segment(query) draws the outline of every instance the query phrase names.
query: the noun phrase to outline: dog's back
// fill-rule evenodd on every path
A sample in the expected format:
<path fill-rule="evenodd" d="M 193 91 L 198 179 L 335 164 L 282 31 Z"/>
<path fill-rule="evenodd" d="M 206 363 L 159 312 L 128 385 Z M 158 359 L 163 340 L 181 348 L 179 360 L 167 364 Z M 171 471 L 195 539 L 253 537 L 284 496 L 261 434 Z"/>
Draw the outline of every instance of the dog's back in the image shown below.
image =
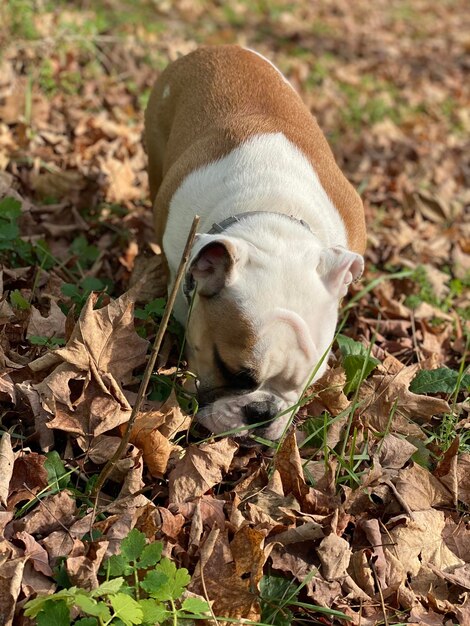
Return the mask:
<path fill-rule="evenodd" d="M 186 176 L 196 169 L 223 157 L 253 136 L 268 133 L 281 133 L 305 155 L 312 165 L 323 187 L 342 217 L 347 229 L 349 249 L 362 253 L 365 247 L 365 228 L 363 207 L 360 198 L 337 166 L 332 153 L 317 123 L 294 90 L 277 69 L 265 59 L 252 51 L 231 45 L 201 48 L 171 64 L 159 77 L 151 94 L 146 113 L 146 141 L 149 160 L 149 176 L 151 196 L 156 208 L 155 219 L 157 236 L 161 244 L 171 198 Z"/>

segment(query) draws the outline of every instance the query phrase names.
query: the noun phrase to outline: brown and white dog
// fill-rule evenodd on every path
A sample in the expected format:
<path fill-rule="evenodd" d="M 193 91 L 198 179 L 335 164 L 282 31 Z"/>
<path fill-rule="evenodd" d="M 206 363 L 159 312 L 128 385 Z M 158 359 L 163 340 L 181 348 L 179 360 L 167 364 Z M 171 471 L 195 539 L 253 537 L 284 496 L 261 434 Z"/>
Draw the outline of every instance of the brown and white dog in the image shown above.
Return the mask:
<path fill-rule="evenodd" d="M 247 444 L 251 433 L 272 441 L 280 437 L 289 418 L 288 408 L 297 402 L 313 371 L 317 379 L 326 368 L 328 350 L 334 335 L 340 299 L 346 294 L 348 285 L 362 274 L 366 237 L 363 205 L 358 195 L 341 172 L 318 125 L 287 80 L 268 60 L 252 50 L 230 46 L 203 47 L 169 65 L 158 79 L 151 94 L 146 113 L 146 138 L 151 196 L 154 205 L 156 233 L 165 254 L 171 287 L 194 214 L 201 215 L 200 230 L 193 248 L 184 288 L 178 295 L 174 316 L 187 327 L 188 361 L 199 380 L 199 422 L 215 433 L 234 431 Z M 187 317 L 190 298 L 194 299 L 189 321 Z"/>

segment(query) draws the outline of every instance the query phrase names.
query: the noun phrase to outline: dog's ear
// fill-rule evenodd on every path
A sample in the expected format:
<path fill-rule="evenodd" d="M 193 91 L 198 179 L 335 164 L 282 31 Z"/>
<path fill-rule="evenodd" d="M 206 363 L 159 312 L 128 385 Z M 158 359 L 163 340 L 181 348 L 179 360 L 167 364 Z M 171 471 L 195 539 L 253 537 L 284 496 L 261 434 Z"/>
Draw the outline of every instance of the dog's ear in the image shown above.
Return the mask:
<path fill-rule="evenodd" d="M 224 237 L 208 235 L 199 235 L 194 246 L 188 273 L 191 279 L 197 283 L 198 293 L 203 296 L 208 297 L 216 295 L 227 285 L 234 279 L 234 269 L 240 257 L 238 246 L 228 237 Z"/>
<path fill-rule="evenodd" d="M 340 246 L 336 246 L 322 250 L 317 270 L 324 283 L 329 291 L 339 297 L 343 297 L 347 292 L 349 284 L 361 277 L 364 267 L 364 261 L 363 257 Z"/>

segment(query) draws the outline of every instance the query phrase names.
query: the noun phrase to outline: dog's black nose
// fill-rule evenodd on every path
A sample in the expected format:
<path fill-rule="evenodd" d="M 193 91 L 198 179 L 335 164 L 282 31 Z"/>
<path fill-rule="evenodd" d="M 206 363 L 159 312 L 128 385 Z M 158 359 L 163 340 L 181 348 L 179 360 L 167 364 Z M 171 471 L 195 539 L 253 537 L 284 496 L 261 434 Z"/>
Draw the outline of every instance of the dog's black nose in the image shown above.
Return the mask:
<path fill-rule="evenodd" d="M 272 420 L 276 415 L 278 411 L 275 403 L 268 401 L 260 401 L 258 402 L 252 402 L 244 407 L 244 411 L 247 423 L 251 425 L 260 422 L 264 422 Z"/>

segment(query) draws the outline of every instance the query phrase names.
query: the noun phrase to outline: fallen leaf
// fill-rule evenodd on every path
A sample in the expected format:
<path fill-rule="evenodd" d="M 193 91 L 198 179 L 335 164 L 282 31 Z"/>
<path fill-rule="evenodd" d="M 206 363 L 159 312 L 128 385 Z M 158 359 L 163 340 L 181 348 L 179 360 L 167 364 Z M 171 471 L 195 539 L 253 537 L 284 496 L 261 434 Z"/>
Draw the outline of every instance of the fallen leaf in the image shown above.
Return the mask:
<path fill-rule="evenodd" d="M 169 503 L 178 503 L 201 496 L 214 486 L 220 483 L 224 475 L 228 470 L 235 451 L 238 450 L 238 445 L 228 438 L 224 438 L 212 443 L 203 444 L 199 446 L 188 446 L 184 456 L 176 465 L 169 477 Z"/>
<path fill-rule="evenodd" d="M 457 499 L 465 504 L 465 505 L 470 506 L 470 454 L 460 454 L 456 460 L 455 472 L 455 476 L 451 473 L 440 477 L 439 480 L 448 487 L 449 491 L 454 492 Z"/>
<path fill-rule="evenodd" d="M 108 185 L 106 193 L 106 197 L 109 202 L 114 202 L 119 203 L 135 199 L 141 197 L 141 191 L 135 181 L 135 174 L 128 160 L 123 161 L 110 157 L 101 160 L 101 166 L 102 170 L 108 177 Z"/>
<path fill-rule="evenodd" d="M 399 437 L 393 434 L 389 433 L 378 442 L 376 454 L 380 463 L 383 468 L 400 469 L 411 457 L 417 450 L 416 446 L 415 446 L 402 437 Z"/>
<path fill-rule="evenodd" d="M 10 433 L 4 432 L 0 441 L 0 504 L 6 508 L 9 494 L 10 482 L 13 473 L 14 463 L 14 455 L 11 443 Z"/>
<path fill-rule="evenodd" d="M 148 341 L 138 336 L 134 329 L 133 320 L 133 300 L 128 292 L 101 309 L 94 310 L 95 296 L 91 294 L 83 308 L 79 319 L 66 346 L 56 351 L 58 355 L 75 367 L 87 372 L 92 368 L 99 372 L 110 373 L 117 382 L 128 382 L 134 368 L 142 364 L 145 360 L 148 345 Z"/>
<path fill-rule="evenodd" d="M 8 503 L 9 507 L 12 511 L 18 502 L 25 501 L 29 501 L 34 499 L 36 495 L 48 485 L 48 475 L 44 464 L 46 460 L 46 456 L 31 452 L 22 451 L 15 460 L 12 477 L 10 483 L 10 494 Z"/>
<path fill-rule="evenodd" d="M 363 382 L 359 394 L 364 406 L 363 410 L 371 427 L 380 432 L 391 429 L 402 434 L 422 437 L 420 430 L 412 421 L 413 420 L 421 424 L 429 422 L 432 416 L 450 412 L 450 407 L 445 400 L 424 395 L 415 394 L 409 391 L 409 385 L 420 366 L 413 365 L 404 368 L 396 374 L 383 376 L 375 375 Z"/>
<path fill-rule="evenodd" d="M 34 336 L 52 338 L 54 337 L 61 338 L 65 337 L 65 327 L 66 317 L 60 308 L 54 300 L 51 300 L 49 314 L 43 317 L 38 309 L 32 305 L 31 308 L 31 314 L 26 333 L 27 338 Z"/>
<path fill-rule="evenodd" d="M 52 570 L 49 565 L 48 555 L 46 551 L 29 533 L 23 531 L 16 533 L 15 537 L 24 543 L 25 547 L 24 552 L 24 556 L 28 557 L 32 561 L 34 569 L 39 572 L 40 572 L 46 576 L 52 576 L 53 574 Z"/>
<path fill-rule="evenodd" d="M 420 511 L 429 509 L 436 506 L 444 506 L 451 505 L 453 501 L 452 493 L 436 478 L 427 470 L 417 464 L 413 464 L 411 467 L 400 470 L 397 477 L 394 482 L 401 497 L 407 505 L 413 511 Z"/>
<path fill-rule="evenodd" d="M 332 533 L 324 538 L 316 550 L 322 566 L 322 575 L 327 581 L 338 580 L 344 577 L 350 561 L 352 552 L 348 542 L 334 533 Z"/>
<path fill-rule="evenodd" d="M 417 578 L 423 565 L 428 563 L 443 571 L 464 565 L 464 562 L 448 549 L 443 540 L 442 533 L 445 525 L 444 512 L 433 509 L 413 511 L 413 520 L 406 520 L 405 523 L 400 523 L 386 533 L 382 533 L 385 555 L 390 568 L 387 574 L 388 583 L 391 584 L 392 578 L 401 582 L 406 580 L 407 575 Z"/>
<path fill-rule="evenodd" d="M 205 593 L 200 579 L 204 577 L 205 585 L 209 600 L 213 601 L 213 610 L 215 614 L 234 619 L 242 623 L 245 619 L 257 622 L 260 617 L 259 599 L 252 589 L 256 589 L 265 559 L 262 547 L 264 535 L 245 526 L 235 536 L 233 541 L 229 543 L 226 531 L 222 532 L 215 528 L 209 535 L 201 551 L 201 556 L 189 589 L 196 593 Z"/>
<path fill-rule="evenodd" d="M 285 438 L 275 458 L 275 467 L 278 471 L 280 475 L 285 495 L 292 494 L 300 504 L 302 512 L 311 513 L 324 514 L 330 512 L 335 506 L 336 500 L 334 495 L 330 494 L 325 494 L 316 489 L 307 485 L 304 478 L 302 464 L 296 440 L 295 432 L 291 431 Z"/>
<path fill-rule="evenodd" d="M 7 402 L 10 401 L 14 404 L 16 404 L 16 393 L 15 386 L 13 381 L 7 372 L 0 375 L 0 399 L 4 398 Z M 0 311 L 0 319 L 1 317 L 1 309 Z"/>
<path fill-rule="evenodd" d="M 32 535 L 39 534 L 45 536 L 56 530 L 69 527 L 74 518 L 76 511 L 76 503 L 74 498 L 65 491 L 62 491 L 54 495 L 45 498 L 38 503 L 38 507 L 33 511 L 24 516 L 20 521 L 19 528 Z"/>
<path fill-rule="evenodd" d="M 150 413 L 140 413 L 137 418 L 130 433 L 130 442 L 137 446 L 142 451 L 144 462 L 153 477 L 162 477 L 166 470 L 169 457 L 173 447 L 168 440 L 160 431 L 158 428 L 161 424 L 154 414 Z"/>
<path fill-rule="evenodd" d="M 107 432 L 128 421 L 130 417 L 131 410 L 122 406 L 111 394 L 103 393 L 102 387 L 93 378 L 71 409 L 55 401 L 54 418 L 49 420 L 46 426 L 50 429 L 57 429 L 74 434 L 75 436 L 84 438 L 83 448 L 87 450 L 92 442 L 93 438 Z M 81 440 L 77 441 L 81 444 Z"/>
<path fill-rule="evenodd" d="M 65 563 L 67 573 L 73 585 L 78 586 L 84 589 L 89 590 L 96 588 L 99 584 L 98 577 L 98 572 L 106 552 L 108 541 L 102 540 L 103 541 L 93 542 L 87 544 L 86 554 L 78 556 L 69 556 Z"/>
<path fill-rule="evenodd" d="M 54 437 L 52 432 L 47 428 L 47 424 L 50 418 L 50 413 L 44 409 L 41 403 L 40 395 L 31 383 L 31 381 L 26 381 L 15 385 L 20 394 L 26 399 L 30 406 L 34 417 L 35 429 L 38 434 L 40 447 L 45 452 L 49 452 L 54 445 Z"/>
<path fill-rule="evenodd" d="M 26 560 L 22 557 L 3 562 L 0 566 L 0 614 L 3 626 L 13 626 L 13 622 L 17 600 L 21 589 L 21 583 Z"/>

